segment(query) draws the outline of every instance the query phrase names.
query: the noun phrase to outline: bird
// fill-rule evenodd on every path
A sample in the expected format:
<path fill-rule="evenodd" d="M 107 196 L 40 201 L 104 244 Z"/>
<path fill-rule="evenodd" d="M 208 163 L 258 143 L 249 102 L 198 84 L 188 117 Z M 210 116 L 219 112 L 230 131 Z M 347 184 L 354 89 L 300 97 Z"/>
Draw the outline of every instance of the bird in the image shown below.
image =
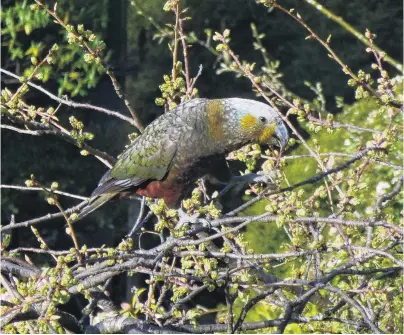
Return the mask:
<path fill-rule="evenodd" d="M 227 154 L 249 143 L 255 143 L 271 145 L 278 144 L 282 150 L 287 145 L 289 137 L 287 128 L 278 112 L 267 104 L 255 100 L 238 98 L 209 99 L 203 98 L 196 98 L 183 103 L 157 118 L 145 128 L 143 133 L 134 140 L 118 158 L 114 166 L 104 174 L 85 207 L 81 210 L 76 220 L 83 218 L 110 200 L 129 191 L 141 196 L 164 199 L 165 203 L 168 207 L 175 208 L 189 193 L 194 182 L 207 174 L 214 179 L 223 182 L 228 182 L 232 177 L 226 161 Z"/>

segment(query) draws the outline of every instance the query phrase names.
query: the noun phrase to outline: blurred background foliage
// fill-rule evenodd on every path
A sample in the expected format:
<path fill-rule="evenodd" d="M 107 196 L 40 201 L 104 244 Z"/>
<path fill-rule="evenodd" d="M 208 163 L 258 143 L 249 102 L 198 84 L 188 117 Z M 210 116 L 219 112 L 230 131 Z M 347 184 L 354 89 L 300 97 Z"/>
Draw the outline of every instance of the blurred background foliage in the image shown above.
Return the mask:
<path fill-rule="evenodd" d="M 247 79 L 237 79 L 237 73 L 228 69 L 228 61 L 215 49 L 211 32 L 231 29 L 231 47 L 245 60 L 256 63 L 256 69 L 265 68 L 271 81 L 281 89 L 319 105 L 325 110 L 334 114 L 337 121 L 382 130 L 386 123 L 386 114 L 377 113 L 378 105 L 372 100 L 355 102 L 355 92 L 347 83 L 347 77 L 315 40 L 305 40 L 306 34 L 302 27 L 282 13 L 245 0 L 182 0 L 182 8 L 188 7 L 187 15 L 191 18 L 183 24 L 188 41 L 192 47 L 189 51 L 190 71 L 195 76 L 201 63 L 204 69 L 196 84 L 200 97 L 208 98 L 239 97 L 257 99 Z M 59 0 L 58 13 L 67 22 L 76 26 L 81 23 L 106 42 L 108 50 L 105 57 L 118 77 L 137 112 L 146 125 L 163 112 L 163 108 L 156 106 L 155 99 L 161 96 L 160 86 L 163 82 L 163 75 L 169 73 L 172 65 L 172 54 L 167 46 L 174 33 L 165 25 L 173 21 L 172 15 L 162 10 L 165 0 L 132 1 L 116 0 L 85 0 L 85 7 L 82 0 Z M 19 75 L 27 74 L 32 70 L 31 57 L 43 57 L 54 43 L 59 43 L 54 65 L 47 65 L 41 68 L 40 85 L 60 96 L 65 94 L 73 99 L 126 112 L 121 101 L 117 98 L 109 79 L 96 64 L 86 62 L 78 45 L 66 43 L 66 33 L 42 11 L 31 11 L 29 0 L 5 1 L 1 12 L 2 28 L 2 67 Z M 106 168 L 91 156 L 81 157 L 78 149 L 63 142 L 45 137 L 31 137 L 29 143 L 23 135 L 2 130 L 2 184 L 22 185 L 31 173 L 46 185 L 57 180 L 64 191 L 89 195 Z M 351 1 L 330 0 L 319 1 L 363 33 L 367 27 L 377 35 L 376 44 L 401 63 L 403 58 L 402 2 L 387 0 Z M 356 72 L 360 69 L 371 73 L 372 55 L 364 51 L 366 47 L 358 40 L 303 1 L 284 0 L 283 4 L 289 8 L 298 6 L 299 15 L 324 39 L 331 34 L 333 47 L 344 61 Z M 109 204 L 77 227 L 80 241 L 90 246 L 111 245 L 122 238 L 127 231 L 128 211 L 123 201 Z M 62 107 L 60 118 L 76 115 L 95 136 L 93 146 L 117 156 L 129 142 L 128 135 L 135 130 L 123 123 L 96 112 L 76 110 Z M 21 221 L 54 211 L 41 193 L 21 193 L 2 189 L 2 223 L 8 223 L 12 214 Z M 372 139 L 370 134 L 341 129 L 331 134 L 323 128 L 313 141 L 307 129 L 302 129 L 312 147 L 318 147 L 319 152 L 352 152 L 357 145 Z M 263 253 L 282 251 L 282 244 L 290 242 L 284 227 L 257 223 L 248 226 L 245 236 L 254 251 Z M 380 182 L 398 176 L 385 176 L 392 171 L 376 164 L 372 174 L 366 177 L 368 188 L 358 191 L 361 211 L 372 205 L 367 199 L 374 199 Z M 286 161 L 284 171 L 288 183 L 292 184 L 314 175 L 317 167 L 313 158 Z M 65 237 L 62 227 L 64 223 L 60 221 L 38 227 L 53 249 L 65 249 L 69 242 Z M 280 311 L 261 301 L 249 314 L 247 321 L 268 319 L 279 316 Z M 13 232 L 12 245 L 36 246 L 37 242 L 30 232 L 19 230 Z M 26 97 L 30 103 L 48 108 L 52 103 L 40 93 L 31 90 Z M 292 276 L 301 265 L 285 263 L 276 267 L 275 274 L 284 277 Z M 263 212 L 268 204 L 264 200 L 243 213 L 251 215 Z M 2 74 L 2 86 L 17 87 L 19 82 Z M 291 155 L 303 155 L 308 153 L 296 143 L 287 153 Z M 402 204 L 397 203 L 390 207 L 392 216 L 398 219 Z M 310 331 L 309 326 L 292 326 L 286 330 L 292 332 Z M 326 332 L 338 332 L 342 329 L 331 322 Z M 402 157 L 391 156 L 389 161 L 400 166 Z M 398 141 L 391 152 L 402 152 L 402 141 Z M 328 164 L 332 166 L 347 159 L 341 156 Z M 385 65 L 393 77 L 398 74 L 395 68 Z M 69 199 L 62 199 L 65 207 L 73 205 Z M 318 307 L 310 303 L 307 308 L 315 312 Z M 314 190 L 314 185 L 305 188 L 307 194 Z M 355 239 L 365 238 L 356 232 Z M 241 297 L 238 302 L 241 308 L 244 303 Z M 220 296 L 211 307 L 220 303 Z M 336 245 L 344 242 L 335 240 Z"/>

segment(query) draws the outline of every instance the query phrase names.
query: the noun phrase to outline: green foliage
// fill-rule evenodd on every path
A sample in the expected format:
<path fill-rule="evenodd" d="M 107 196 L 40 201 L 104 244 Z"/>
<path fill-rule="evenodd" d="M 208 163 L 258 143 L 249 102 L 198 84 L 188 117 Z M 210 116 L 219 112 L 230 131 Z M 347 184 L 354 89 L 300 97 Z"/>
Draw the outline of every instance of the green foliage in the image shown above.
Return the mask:
<path fill-rule="evenodd" d="M 339 199 L 333 198 L 340 210 L 338 214 L 348 219 L 372 217 L 376 199 L 382 193 L 391 192 L 394 185 L 401 176 L 401 170 L 393 170 L 372 160 L 364 165 L 356 164 L 355 169 L 339 175 L 340 185 L 346 196 Z M 305 226 L 277 226 L 278 222 L 259 222 L 248 226 L 245 235 L 255 253 L 277 253 L 310 246 L 311 237 Z M 304 187 L 303 197 L 297 197 L 297 192 L 286 193 L 287 201 L 284 205 L 275 195 L 271 200 L 262 200 L 251 207 L 241 215 L 258 215 L 267 210 L 272 213 L 293 213 L 299 217 L 299 207 L 304 206 L 304 216 L 314 215 L 327 216 L 329 204 L 325 185 L 317 187 L 311 184 Z M 363 131 L 353 131 L 348 128 L 333 129 L 329 127 L 322 127 L 316 136 L 307 140 L 307 144 L 312 147 L 317 143 L 324 144 L 318 147 L 320 153 L 337 152 L 348 155 L 360 145 L 372 146 L 380 134 Z M 342 110 L 334 119 L 335 123 L 352 124 L 382 132 L 387 129 L 391 117 L 384 106 L 378 105 L 375 100 L 367 98 L 350 105 L 343 105 Z M 307 153 L 303 146 L 295 146 L 289 153 L 297 159 L 285 160 L 284 175 L 288 177 L 286 186 L 309 178 L 318 172 L 318 166 L 312 157 L 299 157 Z M 362 302 L 371 301 L 377 310 L 376 305 L 402 306 L 393 292 L 399 292 L 401 278 L 381 280 L 371 285 L 368 293 L 361 297 Z M 322 266 L 322 271 L 332 270 L 335 266 L 333 259 L 343 262 L 350 258 L 346 252 L 337 250 L 346 243 L 335 228 L 325 228 L 319 237 L 320 241 L 319 248 L 323 243 L 338 249 L 323 260 L 327 265 Z M 353 332 L 353 329 L 344 327 L 334 321 L 329 324 L 289 325 L 284 332 L 291 333 L 336 332 Z M 393 134 L 393 141 L 389 145 L 392 149 L 388 155 L 370 155 L 368 157 L 400 166 L 403 158 L 396 153 L 403 153 L 402 141 L 395 140 L 403 134 L 401 129 L 398 134 Z M 282 278 L 294 278 L 297 270 L 304 274 L 306 263 L 287 262 L 286 264 L 276 264 L 271 273 Z M 259 303 L 248 314 L 247 321 L 257 321 L 277 318 L 280 314 L 274 315 L 271 304 Z M 403 203 L 403 198 L 396 198 L 384 211 L 386 218 L 391 216 L 391 222 L 399 222 Z M 344 234 L 356 245 L 361 245 L 366 241 L 364 231 L 341 226 Z M 382 229 L 375 229 L 371 247 L 378 248 L 388 245 L 388 233 Z M 306 306 L 304 315 L 309 317 L 326 311 L 329 303 L 317 303 Z M 342 289 L 352 289 L 357 283 L 354 275 L 347 278 L 335 278 L 333 284 Z M 327 156 L 322 160 L 328 170 L 340 164 L 348 157 Z M 402 315 L 398 308 L 391 315 L 398 330 L 402 329 Z M 378 266 L 393 266 L 392 261 L 377 260 Z M 248 299 L 236 301 L 237 310 L 241 310 Z M 383 317 L 379 322 L 389 328 L 387 318 Z M 394 88 L 398 95 L 402 90 L 402 83 Z M 361 171 L 360 183 L 357 183 L 357 171 Z M 319 195 L 318 200 L 311 199 L 315 194 Z M 403 116 L 398 115 L 398 124 Z M 377 291 L 383 287 L 391 289 Z M 365 268 L 372 265 L 364 263 Z M 309 122 L 306 127 L 311 128 Z"/>
<path fill-rule="evenodd" d="M 31 61 L 43 56 L 54 43 L 59 43 L 62 37 L 67 38 L 63 30 L 55 34 L 45 32 L 50 24 L 54 24 L 47 13 L 35 4 L 31 5 L 27 0 L 15 1 L 14 5 L 2 10 L 1 18 L 5 25 L 2 31 L 2 46 L 7 46 L 8 52 L 12 60 L 23 66 L 24 70 L 23 76 L 28 76 L 36 64 L 30 65 Z M 98 82 L 103 71 L 96 63 L 83 61 L 82 52 L 79 45 L 73 43 L 67 44 L 61 42 L 53 56 L 53 61 L 42 67 L 35 77 L 43 83 L 55 79 L 58 83 L 58 95 L 69 94 L 73 96 L 86 94 L 90 88 L 94 88 Z M 104 0 L 102 6 L 99 1 L 88 1 L 86 11 L 77 12 L 74 2 L 68 1 L 59 1 L 57 7 L 59 14 L 63 19 L 64 24 L 68 24 L 73 11 L 78 22 L 89 15 L 94 19 L 92 22 L 93 28 L 99 31 L 106 26 L 106 16 L 102 9 L 107 2 Z M 65 75 L 54 75 L 51 64 L 55 64 L 58 70 Z M 21 37 L 25 35 L 30 36 L 28 40 Z M 67 39 L 71 42 L 68 34 Z"/>

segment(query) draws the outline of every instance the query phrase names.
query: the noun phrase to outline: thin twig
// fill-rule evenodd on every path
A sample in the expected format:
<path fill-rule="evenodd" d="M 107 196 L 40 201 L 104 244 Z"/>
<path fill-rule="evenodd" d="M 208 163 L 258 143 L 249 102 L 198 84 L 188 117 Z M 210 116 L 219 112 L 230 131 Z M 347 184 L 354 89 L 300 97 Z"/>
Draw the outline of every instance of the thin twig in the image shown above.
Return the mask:
<path fill-rule="evenodd" d="M 241 329 L 241 327 L 248 312 L 251 308 L 259 302 L 264 299 L 269 295 L 273 294 L 275 290 L 271 289 L 272 290 L 265 291 L 257 296 L 251 299 L 246 303 L 241 312 L 234 327 L 234 332 L 235 334 L 240 327 Z"/>
<path fill-rule="evenodd" d="M 329 53 L 330 57 L 336 61 L 340 65 L 343 70 L 343 72 L 350 76 L 356 83 L 360 85 L 376 98 L 383 104 L 386 104 L 381 100 L 381 95 L 372 88 L 368 83 L 361 80 L 359 78 L 339 57 L 336 53 L 330 46 L 330 44 L 320 38 L 301 18 L 299 14 L 299 16 L 292 11 L 287 9 L 280 4 L 274 0 L 267 0 L 268 4 L 269 3 L 291 17 L 306 29 L 314 39 L 316 39 Z M 393 100 L 386 103 L 392 107 L 401 108 L 401 104 Z"/>
<path fill-rule="evenodd" d="M 178 30 L 180 18 L 179 7 L 179 2 L 178 0 L 174 8 L 172 9 L 175 15 L 174 39 L 173 44 L 174 44 L 173 53 L 172 77 L 172 80 L 175 81 L 177 77 L 177 69 L 178 49 L 179 40 L 178 37 Z"/>
<path fill-rule="evenodd" d="M 135 121 L 128 117 L 121 114 L 121 113 L 101 107 L 90 104 L 84 103 L 79 103 L 66 98 L 60 98 L 48 91 L 42 87 L 31 82 L 32 81 L 27 81 L 26 84 L 32 87 L 45 94 L 53 100 L 61 104 L 71 107 L 76 108 L 80 108 L 93 110 L 118 118 L 127 122 L 136 127 Z M 21 78 L 19 76 L 7 70 L 0 68 L 0 72 L 2 72 L 14 78 L 19 79 Z"/>
<path fill-rule="evenodd" d="M 346 168 L 358 160 L 362 158 L 371 150 L 378 150 L 378 148 L 367 148 L 354 155 L 353 158 L 336 167 L 322 172 L 313 177 L 284 188 L 267 193 L 263 192 L 259 195 L 247 202 L 235 209 L 227 213 L 226 216 L 232 216 L 249 207 L 260 200 L 271 195 L 287 192 L 304 185 L 316 183 L 318 181 L 331 174 L 336 173 Z"/>
<path fill-rule="evenodd" d="M 44 191 L 44 189 L 40 187 L 27 187 L 15 185 L 10 185 L 0 184 L 0 189 L 14 189 L 22 191 Z M 46 191 L 57 194 L 77 199 L 82 200 L 87 200 L 90 198 L 86 197 L 77 195 L 69 193 L 56 190 L 48 189 L 50 188 L 45 188 Z"/>
<path fill-rule="evenodd" d="M 335 14 L 321 4 L 315 0 L 305 0 L 305 2 L 309 4 L 313 7 L 332 20 L 337 23 L 342 27 L 348 32 L 350 33 L 367 46 L 372 47 L 380 54 L 382 53 L 385 54 L 384 58 L 387 62 L 393 66 L 401 73 L 403 72 L 403 66 L 399 62 L 395 60 L 391 57 L 379 47 L 375 45 L 370 43 L 368 39 L 361 33 L 348 23 L 340 16 L 335 15 Z"/>
<path fill-rule="evenodd" d="M 192 93 L 190 76 L 189 69 L 188 51 L 188 47 L 186 42 L 186 38 L 184 34 L 183 27 L 183 19 L 180 18 L 178 24 L 178 30 L 180 37 L 180 39 L 182 43 L 183 53 L 185 73 L 184 72 L 186 82 L 187 92 L 188 92 Z"/>
<path fill-rule="evenodd" d="M 110 68 L 105 62 L 102 58 L 98 50 L 94 51 L 89 44 L 89 43 L 82 39 L 82 42 L 78 44 L 83 50 L 91 54 L 94 58 L 98 58 L 101 60 L 101 64 L 110 78 L 116 92 L 119 98 L 123 100 L 127 108 L 132 116 L 134 123 L 137 129 L 141 132 L 145 129 L 129 101 L 126 97 L 115 75 Z M 67 31 L 74 35 L 79 42 L 81 36 L 74 31 L 70 31 L 65 22 L 58 15 L 55 10 L 50 9 L 39 0 L 35 0 L 36 3 L 55 19 L 55 22 L 63 27 Z"/>
<path fill-rule="evenodd" d="M 243 65 L 239 58 L 229 46 L 226 41 L 225 37 L 219 34 L 218 33 L 217 37 L 226 47 L 227 52 L 242 71 L 245 76 L 249 79 L 252 85 L 261 95 L 274 109 L 277 113 L 293 132 L 303 145 L 312 155 L 315 159 L 322 170 L 325 171 L 326 169 L 322 161 L 315 151 L 310 147 L 302 136 L 298 131 L 294 125 L 289 121 L 288 117 L 283 115 L 279 110 L 273 100 L 267 96 L 261 87 L 258 83 L 257 77 L 252 73 L 250 69 Z M 275 90 L 271 86 L 266 85 L 267 88 L 285 103 L 292 108 L 295 108 L 295 106 L 287 100 Z M 331 193 L 327 181 L 324 181 L 327 191 L 330 203 L 331 204 L 333 203 Z M 343 193 L 339 186 L 336 187 L 339 193 Z M 331 175 L 327 177 L 333 182 Z"/>
<path fill-rule="evenodd" d="M 340 152 L 327 152 L 317 154 L 321 157 L 335 156 L 344 157 L 348 157 L 352 158 L 355 157 L 355 154 L 351 154 Z M 375 162 L 381 165 L 387 166 L 394 169 L 399 170 L 403 170 L 404 166 L 394 165 L 388 162 L 384 162 L 372 157 L 370 160 Z M 282 156 L 282 159 L 286 160 L 290 160 L 304 158 L 314 158 L 312 155 L 308 154 L 303 154 L 299 155 L 296 155 Z M 262 158 L 268 159 L 276 161 L 278 158 L 273 157 L 265 155 L 261 155 Z"/>
<path fill-rule="evenodd" d="M 48 214 L 44 216 L 18 223 L 6 225 L 7 226 L 0 227 L 0 232 L 3 232 L 12 229 L 18 228 L 27 227 L 41 223 L 47 221 L 57 218 L 59 218 L 63 217 L 63 213 L 57 212 L 59 213 Z M 64 211 L 66 215 L 67 214 L 71 214 L 80 210 L 85 207 L 88 203 L 87 201 L 84 201 L 79 204 Z"/>
<path fill-rule="evenodd" d="M 12 115 L 6 115 L 12 122 L 26 126 L 36 128 L 36 130 L 32 130 L 28 132 L 24 131 L 23 132 L 19 129 L 14 127 L 7 127 L 7 129 L 12 130 L 17 132 L 36 136 L 47 135 L 54 135 L 59 137 L 69 143 L 73 144 L 78 147 L 85 150 L 89 153 L 97 158 L 108 167 L 111 168 L 116 161 L 116 159 L 108 154 L 92 147 L 84 142 L 79 144 L 76 139 L 74 139 L 68 131 L 59 125 L 57 124 L 48 125 L 31 120 L 22 120 Z"/>

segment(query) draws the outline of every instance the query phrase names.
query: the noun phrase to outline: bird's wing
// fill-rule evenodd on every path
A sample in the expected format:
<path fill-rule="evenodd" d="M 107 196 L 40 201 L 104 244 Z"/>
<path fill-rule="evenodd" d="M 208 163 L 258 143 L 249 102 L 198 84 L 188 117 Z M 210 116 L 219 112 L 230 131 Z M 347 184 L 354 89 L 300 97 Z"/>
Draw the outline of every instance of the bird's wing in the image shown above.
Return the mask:
<path fill-rule="evenodd" d="M 150 179 L 159 180 L 163 179 L 170 167 L 176 151 L 176 144 L 167 137 L 158 139 L 156 138 L 149 141 L 145 138 L 134 146 L 132 146 L 125 151 L 119 159 L 111 171 L 111 177 L 118 179 L 133 179 L 131 178 L 146 180 Z"/>
<path fill-rule="evenodd" d="M 97 196 L 108 193 L 118 193 L 133 186 L 137 186 L 148 180 L 160 180 L 165 177 L 169 170 L 176 152 L 176 147 L 175 142 L 168 137 L 163 138 L 150 138 L 148 141 L 147 138 L 139 138 L 139 141 L 134 142 L 121 156 L 113 168 L 104 175 L 97 188 L 93 192 L 92 196 Z"/>

